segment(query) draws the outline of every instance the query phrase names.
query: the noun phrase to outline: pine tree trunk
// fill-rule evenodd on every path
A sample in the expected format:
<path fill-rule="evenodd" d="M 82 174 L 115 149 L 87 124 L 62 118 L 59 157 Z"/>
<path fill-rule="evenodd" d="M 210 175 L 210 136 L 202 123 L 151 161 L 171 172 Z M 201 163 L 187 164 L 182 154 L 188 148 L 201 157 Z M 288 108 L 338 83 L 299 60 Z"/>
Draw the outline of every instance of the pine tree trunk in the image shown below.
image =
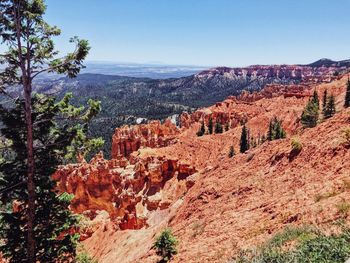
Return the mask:
<path fill-rule="evenodd" d="M 25 109 L 25 114 L 27 133 L 27 176 L 28 206 L 28 215 L 27 223 L 28 231 L 27 235 L 28 257 L 28 263 L 35 263 L 35 247 L 34 230 L 35 208 L 35 194 L 34 171 L 34 160 L 33 137 L 32 109 L 31 96 L 31 82 L 27 80 L 26 86 L 24 87 Z"/>
<path fill-rule="evenodd" d="M 28 50 L 29 50 L 27 45 L 27 52 L 26 61 L 22 56 L 22 43 L 21 38 L 22 30 L 20 9 L 19 4 L 21 2 L 17 1 L 14 1 L 13 12 L 15 19 L 16 31 L 18 54 L 19 65 L 22 73 L 22 80 L 24 93 L 25 105 L 25 117 L 27 133 L 27 181 L 28 201 L 27 224 L 27 263 L 36 263 L 35 248 L 34 222 L 35 220 L 35 194 L 34 171 L 33 127 L 32 118 L 32 103 L 31 99 L 32 89 L 32 80 L 30 74 L 30 59 Z M 27 38 L 29 38 L 28 27 L 27 29 Z"/>

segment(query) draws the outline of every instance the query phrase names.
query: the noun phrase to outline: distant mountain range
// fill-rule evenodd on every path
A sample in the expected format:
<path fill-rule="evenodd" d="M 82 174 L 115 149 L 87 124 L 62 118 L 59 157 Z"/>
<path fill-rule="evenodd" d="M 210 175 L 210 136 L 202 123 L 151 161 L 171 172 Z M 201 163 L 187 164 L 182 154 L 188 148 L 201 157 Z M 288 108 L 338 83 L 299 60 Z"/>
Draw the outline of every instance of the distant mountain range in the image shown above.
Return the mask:
<path fill-rule="evenodd" d="M 103 109 L 100 115 L 92 125 L 92 131 L 94 135 L 102 135 L 107 141 L 105 152 L 108 156 L 110 149 L 110 138 L 115 128 L 123 124 L 139 122 L 145 119 L 162 119 L 172 115 L 180 113 L 185 110 L 190 111 L 198 107 L 204 107 L 223 100 L 228 96 L 240 94 L 244 90 L 253 91 L 262 89 L 267 84 L 282 84 L 308 82 L 327 82 L 343 72 L 347 71 L 350 66 L 350 60 L 334 61 L 327 59 L 322 59 L 307 65 L 257 65 L 241 68 L 219 67 L 201 71 L 186 77 L 161 79 L 144 78 L 85 73 L 74 79 L 62 77 L 39 79 L 35 85 L 35 90 L 61 97 L 67 92 L 73 92 L 75 103 L 85 104 L 89 98 L 101 100 Z"/>

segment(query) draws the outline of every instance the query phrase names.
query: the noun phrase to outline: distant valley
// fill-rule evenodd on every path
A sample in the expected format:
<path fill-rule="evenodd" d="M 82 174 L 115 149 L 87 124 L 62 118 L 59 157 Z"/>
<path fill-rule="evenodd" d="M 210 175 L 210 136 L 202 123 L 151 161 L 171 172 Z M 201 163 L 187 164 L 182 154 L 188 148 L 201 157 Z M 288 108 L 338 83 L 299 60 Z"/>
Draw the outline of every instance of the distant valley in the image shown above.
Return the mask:
<path fill-rule="evenodd" d="M 104 149 L 105 154 L 109 158 L 111 143 L 110 138 L 115 128 L 125 124 L 132 124 L 150 119 L 162 119 L 179 114 L 184 111 L 192 111 L 199 107 L 204 107 L 223 100 L 230 95 L 238 95 L 244 90 L 252 92 L 261 90 L 266 84 L 283 84 L 317 82 L 327 82 L 334 78 L 340 73 L 347 70 L 350 65 L 348 60 L 338 62 L 326 59 L 322 59 L 308 65 L 258 65 L 242 68 L 235 68 L 221 67 L 205 70 L 192 75 L 178 78 L 159 79 L 86 73 L 80 74 L 76 79 L 63 78 L 45 78 L 38 81 L 35 86 L 35 90 L 49 94 L 53 94 L 61 97 L 67 92 L 72 92 L 74 96 L 74 103 L 85 105 L 89 97 L 102 101 L 102 111 L 97 119 L 91 125 L 91 134 L 102 136 L 106 141 Z"/>

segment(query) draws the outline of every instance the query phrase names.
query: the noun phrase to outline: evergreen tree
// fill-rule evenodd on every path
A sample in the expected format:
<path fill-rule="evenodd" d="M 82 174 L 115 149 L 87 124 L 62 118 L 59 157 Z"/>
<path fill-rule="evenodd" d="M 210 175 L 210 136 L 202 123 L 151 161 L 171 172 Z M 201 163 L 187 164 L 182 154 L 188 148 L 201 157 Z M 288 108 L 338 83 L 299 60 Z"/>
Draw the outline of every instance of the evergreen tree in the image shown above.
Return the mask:
<path fill-rule="evenodd" d="M 268 141 L 272 141 L 273 139 L 273 125 L 272 121 L 270 121 L 269 126 L 268 132 L 267 135 L 267 139 Z"/>
<path fill-rule="evenodd" d="M 199 130 L 197 133 L 197 136 L 203 136 L 205 133 L 205 128 L 204 121 L 203 121 Z"/>
<path fill-rule="evenodd" d="M 216 122 L 215 128 L 215 132 L 216 134 L 221 133 L 223 133 L 223 128 L 221 123 L 220 122 Z"/>
<path fill-rule="evenodd" d="M 214 133 L 213 132 L 213 121 L 211 116 L 209 119 L 208 128 L 209 135 L 210 134 Z"/>
<path fill-rule="evenodd" d="M 87 109 L 73 107 L 69 102 L 71 94 L 65 96 L 62 101 L 55 103 L 55 99 L 40 95 L 35 96 L 32 101 L 33 138 L 35 142 L 34 161 L 35 166 L 34 181 L 36 185 L 35 193 L 36 199 L 34 229 L 36 248 L 36 260 L 40 262 L 53 262 L 62 261 L 67 262 L 67 257 L 75 256 L 75 248 L 79 235 L 69 233 L 71 229 L 77 225 L 77 218 L 72 215 L 68 207 L 72 198 L 69 194 L 57 195 L 54 190 L 56 183 L 50 178 L 58 166 L 68 159 L 80 154 L 85 154 L 96 147 L 101 146 L 102 142 L 100 139 L 89 139 L 86 135 L 88 129 L 87 123 L 100 109 L 100 103 L 91 100 Z M 11 262 L 28 262 L 26 246 L 28 242 L 26 238 L 27 224 L 26 215 L 28 211 L 27 201 L 29 192 L 23 186 L 27 180 L 26 173 L 26 140 L 27 132 L 25 124 L 24 99 L 16 100 L 14 107 L 8 108 L 0 106 L 0 119 L 3 125 L 1 131 L 2 136 L 11 142 L 9 146 L 10 156 L 0 164 L 0 172 L 2 176 L 0 183 L 0 197 L 3 204 L 1 216 L 0 239 L 4 241 L 0 246 L 3 256 Z M 15 211 L 11 205 L 15 202 L 20 205 Z"/>
<path fill-rule="evenodd" d="M 248 133 L 248 131 L 245 125 L 243 125 L 241 134 L 240 145 L 240 152 L 242 153 L 246 152 L 249 148 Z"/>
<path fill-rule="evenodd" d="M 316 90 L 316 88 L 313 93 L 313 95 L 311 100 L 312 104 L 313 102 L 316 106 L 317 104 L 318 110 L 320 107 L 318 94 Z"/>
<path fill-rule="evenodd" d="M 323 116 L 325 119 L 327 104 L 328 98 L 327 89 L 325 89 L 324 92 L 323 96 L 322 111 Z"/>
<path fill-rule="evenodd" d="M 345 98 L 345 100 L 344 107 L 347 108 L 350 106 L 350 80 L 348 77 L 347 86 Z"/>
<path fill-rule="evenodd" d="M 328 97 L 328 101 L 327 102 L 325 111 L 324 118 L 327 119 L 331 117 L 335 114 L 336 111 L 335 106 L 335 99 L 333 95 L 332 95 Z"/>
<path fill-rule="evenodd" d="M 305 107 L 301 117 L 301 122 L 304 128 L 311 128 L 316 126 L 318 121 L 319 112 L 319 108 L 317 104 L 312 102 L 312 100 L 310 100 Z"/>
<path fill-rule="evenodd" d="M 26 212 L 26 219 L 21 218 L 27 222 L 26 227 L 27 262 L 32 263 L 36 263 L 36 254 L 38 250 L 36 249 L 34 227 L 36 205 L 35 192 L 36 186 L 34 180 L 35 168 L 35 160 L 34 137 L 35 137 L 33 124 L 32 103 L 32 88 L 33 80 L 39 75 L 45 72 L 66 74 L 70 77 L 75 77 L 83 66 L 82 63 L 89 51 L 88 41 L 80 40 L 76 37 L 70 40 L 77 45 L 75 51 L 62 58 L 57 58 L 58 53 L 55 49 L 52 37 L 59 35 L 61 31 L 56 27 L 52 27 L 45 22 L 43 18 L 46 10 L 44 0 L 1 0 L 0 5 L 1 14 L 0 17 L 0 34 L 1 42 L 8 47 L 8 51 L 0 55 L 0 64 L 4 65 L 5 69 L 0 72 L 0 90 L 5 91 L 8 86 L 19 85 L 23 88 L 24 104 L 24 113 L 26 132 L 25 137 L 20 136 L 26 140 L 26 154 L 22 156 L 26 163 L 26 178 L 22 178 L 26 184 L 27 190 L 27 199 L 25 200 Z"/>
<path fill-rule="evenodd" d="M 177 253 L 176 247 L 178 243 L 176 239 L 173 235 L 171 230 L 169 229 L 165 229 L 157 239 L 153 246 L 157 251 L 157 255 L 161 256 L 162 258 L 161 262 L 159 263 L 164 263 L 170 261 L 173 256 Z"/>
<path fill-rule="evenodd" d="M 276 117 L 275 117 L 270 121 L 269 125 L 269 129 L 268 132 L 267 137 L 269 141 L 280 139 L 282 139 L 286 137 L 286 133 L 282 126 L 282 121 L 280 120 Z"/>
<path fill-rule="evenodd" d="M 229 154 L 229 158 L 230 158 L 234 157 L 235 153 L 234 148 L 233 146 L 230 146 Z"/>

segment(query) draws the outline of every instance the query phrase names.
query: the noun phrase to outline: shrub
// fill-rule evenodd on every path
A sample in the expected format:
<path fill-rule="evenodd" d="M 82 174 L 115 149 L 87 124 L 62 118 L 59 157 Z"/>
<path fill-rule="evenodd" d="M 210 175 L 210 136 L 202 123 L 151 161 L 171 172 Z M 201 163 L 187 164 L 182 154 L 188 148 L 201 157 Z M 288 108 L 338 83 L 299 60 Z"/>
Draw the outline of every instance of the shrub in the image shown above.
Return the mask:
<path fill-rule="evenodd" d="M 86 252 L 84 251 L 80 253 L 76 256 L 76 261 L 74 262 L 79 263 L 98 263 L 97 260 L 96 260 L 89 256 L 90 255 Z"/>
<path fill-rule="evenodd" d="M 216 134 L 221 133 L 223 133 L 223 128 L 221 123 L 220 122 L 216 122 L 215 128 L 215 132 Z"/>
<path fill-rule="evenodd" d="M 350 145 L 350 128 L 347 128 L 343 130 L 343 136 L 345 140 L 345 143 Z"/>
<path fill-rule="evenodd" d="M 161 256 L 162 258 L 163 259 L 159 262 L 167 262 L 177 253 L 176 246 L 178 242 L 174 236 L 173 235 L 171 229 L 167 228 L 168 229 L 163 230 L 159 237 L 157 238 L 155 244 L 154 242 L 154 247 L 157 251 L 157 255 Z"/>
<path fill-rule="evenodd" d="M 300 152 L 301 151 L 303 146 L 302 147 L 302 143 L 301 143 L 298 138 L 292 138 L 291 142 L 292 150 L 292 151 L 296 152 Z"/>
<path fill-rule="evenodd" d="M 229 158 L 232 158 L 235 154 L 234 147 L 232 146 L 230 146 L 229 154 Z"/>
<path fill-rule="evenodd" d="M 350 204 L 347 202 L 343 201 L 335 206 L 337 207 L 339 213 L 343 216 L 341 217 L 345 217 L 343 218 L 347 217 L 348 213 L 350 210 Z"/>
<path fill-rule="evenodd" d="M 198 135 L 199 137 L 204 135 L 205 133 L 205 128 L 204 121 L 203 121 L 200 128 L 197 133 L 197 137 Z"/>
<path fill-rule="evenodd" d="M 300 227 L 298 228 L 288 228 L 281 233 L 276 234 L 275 237 L 258 249 L 254 250 L 247 250 L 241 251 L 238 257 L 232 262 L 246 263 L 250 262 L 259 263 L 283 263 L 287 262 L 310 263 L 326 262 L 329 263 L 342 263 L 350 257 L 350 230 L 343 227 L 341 233 L 339 234 L 326 235 L 319 230 L 308 227 Z"/>

